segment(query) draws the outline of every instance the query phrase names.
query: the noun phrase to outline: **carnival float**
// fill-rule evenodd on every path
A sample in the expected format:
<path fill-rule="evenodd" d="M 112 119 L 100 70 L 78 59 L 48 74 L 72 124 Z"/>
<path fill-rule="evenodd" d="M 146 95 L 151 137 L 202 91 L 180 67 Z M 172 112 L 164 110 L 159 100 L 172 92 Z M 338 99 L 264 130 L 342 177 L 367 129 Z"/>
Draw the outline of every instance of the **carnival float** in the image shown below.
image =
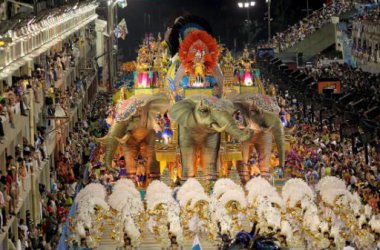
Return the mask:
<path fill-rule="evenodd" d="M 79 193 L 76 202 L 79 208 L 75 217 L 70 220 L 72 233 L 70 240 L 86 237 L 91 247 L 98 247 L 101 238 L 105 236 L 104 225 L 108 223 L 113 227 L 109 237 L 119 246 L 129 246 L 136 249 L 144 245 L 143 233 L 153 235 L 156 240 L 158 248 L 169 249 L 174 245 L 186 247 L 196 235 L 200 235 L 218 249 L 280 249 L 280 247 L 295 249 L 342 249 L 347 241 L 353 242 L 362 249 L 373 249 L 380 236 L 380 218 L 373 214 L 369 206 L 363 204 L 356 192 L 349 191 L 342 180 L 335 177 L 324 177 L 318 183 L 315 191 L 301 179 L 289 179 L 280 191 L 263 177 L 254 177 L 244 187 L 229 179 L 222 178 L 216 181 L 213 190 L 209 195 L 199 181 L 192 177 L 186 181 L 173 196 L 173 189 L 164 182 L 155 180 L 147 187 L 144 205 L 135 183 L 127 179 L 121 179 L 115 183 L 113 192 L 107 195 L 103 186 L 99 184 L 91 184 Z M 249 222 L 255 223 L 252 231 Z M 260 229 L 259 233 L 254 229 Z"/>
<path fill-rule="evenodd" d="M 246 48 L 241 57 L 235 60 L 228 50 L 221 54 L 221 45 L 217 43 L 208 24 L 203 19 L 193 16 L 187 16 L 178 19 L 165 36 L 168 39 L 163 41 L 159 35 L 157 39 L 150 35 L 146 36 L 138 52 L 135 67 L 133 62 L 123 64 L 123 69 L 127 71 L 133 69 L 134 88 L 131 90 L 124 86 L 115 94 L 114 105 L 107 120 L 110 127 L 108 134 L 96 140 L 104 147 L 103 164 L 106 168 L 112 169 L 125 168 L 127 178 L 144 180 L 145 187 L 151 180 L 159 179 L 165 168 L 173 181 L 178 179 L 183 182 L 200 172 L 210 187 L 218 178 L 226 177 L 231 173 L 238 172 L 246 183 L 253 174 L 264 174 L 269 175 L 275 166 L 270 166 L 270 160 L 273 154 L 278 155 L 280 168 L 284 167 L 285 157 L 285 132 L 278 113 L 280 108 L 275 98 L 266 94 L 257 69 Z M 257 164 L 250 163 L 254 155 Z"/>
<path fill-rule="evenodd" d="M 120 246 L 139 247 L 145 242 L 143 235 L 152 234 L 160 249 L 172 249 L 173 245 L 185 247 L 188 241 L 199 235 L 221 249 L 278 249 L 282 247 L 306 249 L 342 249 L 347 240 L 353 241 L 364 249 L 370 249 L 380 237 L 380 218 L 372 215 L 370 207 L 362 203 L 357 193 L 349 191 L 343 181 L 333 177 L 326 177 L 320 180 L 315 190 L 300 179 L 289 179 L 282 188 L 274 185 L 278 169 L 285 170 L 285 152 L 291 150 L 291 131 L 283 126 L 290 120 L 283 114 L 272 88 L 268 87 L 268 95 L 260 79 L 260 74 L 246 47 L 241 56 L 235 59 L 226 48 L 221 54 L 221 45 L 214 39 L 211 28 L 204 19 L 193 16 L 178 17 L 176 22 L 168 29 L 164 39 L 146 36 L 138 52 L 137 62 L 124 65 L 125 70 L 133 75 L 133 89 L 124 86 L 115 94 L 113 106 L 107 119 L 109 130 L 105 136 L 97 139 L 99 150 L 98 162 L 106 169 L 119 171 L 121 179 L 113 184 L 113 190 L 107 194 L 100 184 L 90 184 L 78 194 L 76 202 L 80 208 L 70 223 L 74 237 L 92 237 L 91 243 L 95 248 L 104 232 L 104 222 L 110 219 L 113 229 L 110 237 Z M 142 201 L 140 191 L 145 195 Z"/>

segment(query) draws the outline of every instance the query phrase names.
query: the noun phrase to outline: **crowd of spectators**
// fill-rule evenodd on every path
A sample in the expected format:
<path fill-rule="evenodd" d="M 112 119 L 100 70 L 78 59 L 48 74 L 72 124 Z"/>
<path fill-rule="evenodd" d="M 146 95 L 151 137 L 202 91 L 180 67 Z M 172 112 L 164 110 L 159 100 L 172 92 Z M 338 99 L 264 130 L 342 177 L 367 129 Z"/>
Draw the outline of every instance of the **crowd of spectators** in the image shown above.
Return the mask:
<path fill-rule="evenodd" d="M 346 109 L 352 107 L 352 109 L 356 107 L 355 112 L 360 116 L 365 115 L 366 111 L 379 106 L 380 102 L 380 93 L 378 87 L 380 84 L 380 75 L 367 72 L 364 71 L 359 68 L 354 68 L 347 64 L 333 63 L 322 65 L 322 58 L 318 58 L 316 64 L 312 67 L 302 69 L 302 71 L 313 78 L 316 83 L 321 79 L 339 79 L 341 83 L 341 93 L 347 94 L 352 93 L 349 97 L 349 103 L 347 100 L 347 104 L 351 103 L 351 105 L 344 106 Z"/>
<path fill-rule="evenodd" d="M 2 83 L 3 92 L 0 95 L 0 142 L 3 140 L 5 135 L 4 130 L 3 123 L 7 121 L 10 123 L 11 128 L 15 128 L 14 117 L 17 113 L 27 117 L 30 105 L 30 101 L 39 102 L 39 98 L 38 91 L 40 88 L 40 79 L 35 76 L 23 76 L 19 77 L 14 77 L 12 85 L 8 85 L 7 81 L 3 80 Z M 33 101 L 29 95 L 29 92 L 32 92 L 32 95 Z"/>
<path fill-rule="evenodd" d="M 40 127 L 35 137 L 39 144 L 38 146 L 31 144 L 25 137 L 22 144 L 15 146 L 15 156 L 7 155 L 6 158 L 5 172 L 0 172 L 0 223 L 1 232 L 4 232 L 5 227 L 13 218 L 17 220 L 17 215 L 21 199 L 31 187 L 31 175 L 36 172 L 42 169 L 45 160 L 47 160 L 45 151 L 44 129 Z M 13 235 L 9 235 L 10 244 L 14 246 L 31 246 L 27 234 L 31 231 L 33 223 L 31 218 L 30 211 L 26 211 L 26 222 L 27 227 L 25 227 L 24 220 L 20 218 L 19 225 L 18 239 L 16 240 Z"/>
<path fill-rule="evenodd" d="M 100 169 L 98 165 L 91 160 L 94 158 L 95 147 L 94 136 L 99 134 L 97 123 L 99 117 L 105 117 L 109 100 L 107 93 L 99 93 L 96 102 L 91 106 L 87 106 L 82 112 L 82 118 L 80 122 L 77 122 L 73 130 L 66 139 L 65 145 L 63 151 L 59 153 L 56 162 L 56 173 L 52 175 L 50 188 L 44 193 L 44 197 L 48 200 L 47 204 L 57 208 L 51 212 L 48 206 L 45 223 L 48 227 L 51 223 L 52 218 L 56 225 L 52 230 L 48 229 L 44 232 L 46 236 L 46 240 L 55 248 L 59 238 L 63 230 L 63 226 L 67 219 L 67 214 L 73 202 L 76 192 L 80 187 L 89 183 L 94 179 L 100 178 Z"/>
<path fill-rule="evenodd" d="M 318 122 L 303 122 L 301 118 L 297 122 L 297 130 L 294 136 L 295 140 L 292 143 L 292 149 L 287 158 L 287 167 L 291 172 L 291 176 L 305 178 L 305 181 L 312 185 L 317 183 L 319 179 L 325 176 L 337 176 L 342 179 L 345 180 L 351 191 L 358 191 L 364 202 L 372 207 L 372 211 L 376 214 L 379 212 L 380 202 L 380 162 L 379 154 L 375 151 L 375 147 L 371 147 L 370 155 L 369 157 L 370 161 L 366 165 L 363 145 L 356 144 L 355 152 L 352 151 L 352 145 L 350 140 L 340 138 L 339 132 L 330 130 L 326 125 L 321 132 Z"/>
<path fill-rule="evenodd" d="M 323 8 L 319 10 L 314 11 L 310 16 L 306 17 L 288 29 L 282 32 L 278 32 L 271 40 L 268 44 L 262 45 L 265 47 L 275 48 L 278 52 L 282 52 L 291 47 L 296 43 L 305 39 L 309 35 L 313 33 L 319 29 L 326 24 L 331 22 L 331 17 L 340 15 L 348 11 L 353 7 L 351 1 L 339 0 L 332 3 L 328 5 L 324 4 Z"/>
<path fill-rule="evenodd" d="M 9 244 L 16 249 L 55 249 L 67 218 L 67 214 L 71 207 L 77 190 L 83 185 L 87 184 L 92 179 L 96 179 L 100 178 L 100 168 L 90 163 L 91 155 L 95 146 L 92 135 L 99 135 L 98 126 L 96 117 L 105 117 L 109 101 L 106 94 L 100 94 L 100 96 L 92 107 L 88 106 L 82 111 L 83 115 L 83 119 L 75 125 L 74 129 L 68 136 L 66 140 L 64 150 L 60 152 L 56 160 L 56 169 L 52 171 L 49 186 L 39 184 L 39 190 L 41 197 L 40 208 L 41 206 L 41 223 L 36 225 L 33 221 L 29 210 L 26 211 L 26 219 L 19 219 L 18 224 L 18 239 L 13 235 L 9 235 Z M 30 186 L 30 175 L 34 172 L 42 168 L 43 161 L 47 159 L 45 148 L 45 129 L 39 127 L 34 147 L 25 138 L 23 145 L 18 145 L 15 150 L 15 157 L 8 156 L 6 164 L 6 173 L 0 173 L 0 229 L 4 233 L 4 227 L 17 212 L 17 206 L 22 195 Z"/>
<path fill-rule="evenodd" d="M 352 50 L 353 52 L 353 56 L 358 60 L 364 62 L 369 62 L 380 63 L 380 13 L 380 6 L 378 5 L 372 8 L 364 10 L 360 16 L 356 17 L 352 25 L 353 27 L 352 32 L 353 42 L 353 46 Z"/>
<path fill-rule="evenodd" d="M 74 37 L 74 42 L 69 41 L 68 43 L 65 43 L 61 52 L 53 51 L 50 56 L 46 56 L 46 65 L 35 64 L 34 66 L 35 70 L 31 71 L 31 75 L 23 75 L 19 77 L 13 77 L 11 86 L 6 80 L 2 80 L 2 90 L 0 94 L 0 144 L 4 139 L 5 134 L 4 129 L 4 123 L 9 122 L 11 128 L 15 128 L 14 116 L 18 114 L 24 116 L 28 116 L 28 111 L 30 107 L 30 102 L 33 101 L 39 103 L 41 98 L 38 92 L 41 89 L 45 90 L 47 97 L 50 90 L 54 93 L 56 84 L 62 79 L 63 73 L 67 68 L 75 65 L 75 58 L 78 56 L 79 50 L 74 43 L 78 43 L 78 39 Z M 33 93 L 32 98 L 35 100 L 30 100 L 29 91 Z M 71 96 L 69 92 L 68 96 L 75 99 L 75 94 Z M 69 100 L 69 98 L 61 98 L 65 100 Z"/>
<path fill-rule="evenodd" d="M 88 85 L 92 79 L 91 79 L 95 74 L 93 69 L 82 70 L 71 82 L 66 82 L 66 88 L 62 88 L 60 81 L 61 79 L 62 72 L 69 67 L 73 67 L 77 63 L 76 59 L 79 55 L 79 51 L 78 47 L 80 42 L 78 38 L 74 37 L 73 42 L 70 41 L 63 46 L 62 51 L 58 52 L 54 52 L 53 56 L 48 57 L 48 71 L 46 84 L 47 96 L 50 100 L 48 103 L 48 111 L 50 115 L 53 115 L 55 110 L 56 104 L 59 104 L 62 109 L 67 113 L 77 106 L 77 101 L 82 98 Z M 92 41 L 87 40 L 91 47 Z M 89 32 L 87 33 L 91 34 L 93 33 Z"/>
<path fill-rule="evenodd" d="M 378 87 L 380 83 L 379 75 L 368 73 L 345 64 L 332 63 L 327 65 L 322 64 L 322 58 L 318 58 L 312 67 L 301 69 L 303 73 L 312 77 L 315 82 L 321 79 L 334 78 L 341 80 L 343 96 L 349 99 L 347 104 L 341 109 L 334 107 L 339 105 L 339 99 L 334 101 L 335 105 L 328 110 L 337 117 L 342 118 L 347 110 L 357 115 L 355 121 L 336 119 L 332 127 L 324 121 L 321 125 L 321 112 L 317 109 L 310 111 L 302 110 L 308 106 L 299 105 L 299 100 L 294 101 L 295 93 L 291 93 L 289 78 L 285 78 L 279 71 L 262 68 L 262 73 L 273 82 L 278 81 L 287 84 L 289 90 L 286 95 L 282 94 L 281 99 L 286 100 L 286 111 L 295 121 L 296 126 L 291 141 L 291 150 L 286 157 L 286 165 L 289 176 L 304 178 L 310 184 L 316 184 L 323 176 L 337 176 L 346 181 L 350 189 L 359 193 L 365 203 L 370 205 L 375 214 L 379 213 L 380 205 L 380 160 L 378 136 L 375 127 L 370 136 L 369 142 L 365 142 L 357 133 L 355 137 L 345 135 L 341 130 L 342 122 L 357 125 L 361 124 L 359 120 L 369 119 L 366 114 L 367 110 L 379 106 L 380 102 Z M 313 101 L 314 106 L 323 107 L 323 104 L 317 105 L 318 102 L 326 99 L 318 98 Z M 370 133 L 361 127 L 354 131 L 358 133 Z M 304 91 L 303 95 L 308 96 L 308 89 L 305 87 L 296 91 Z M 379 114 L 373 116 L 374 124 L 378 124 Z M 270 68 L 269 64 L 263 64 L 262 66 Z M 317 94 L 315 84 L 312 90 Z"/>
<path fill-rule="evenodd" d="M 15 249 L 53 249 L 57 243 L 68 211 L 71 206 L 75 192 L 75 188 L 82 178 L 82 173 L 83 167 L 88 160 L 90 150 L 89 125 L 86 120 L 86 114 L 97 114 L 102 109 L 97 106 L 98 110 L 88 108 L 83 110 L 84 120 L 76 125 L 75 131 L 71 133 L 67 139 L 65 149 L 58 157 L 57 168 L 51 176 L 51 184 L 48 188 L 40 184 L 41 206 L 41 224 L 34 225 L 29 209 L 26 213 L 26 219 L 19 219 L 18 210 L 24 195 L 30 189 L 31 181 L 31 174 L 42 169 L 44 162 L 48 160 L 46 148 L 46 127 L 37 127 L 33 142 L 29 142 L 25 137 L 22 145 L 17 145 L 14 151 L 16 155 L 12 156 L 6 151 L 6 163 L 5 170 L 0 172 L 0 228 L 1 234 L 13 219 L 18 220 L 18 237 L 9 233 L 9 245 Z M 47 56 L 44 65 L 36 64 L 30 76 L 13 77 L 11 86 L 6 81 L 2 81 L 2 91 L 0 95 L 0 144 L 6 136 L 3 125 L 8 121 L 11 128 L 15 128 L 15 115 L 29 116 L 30 101 L 37 103 L 44 101 L 39 93 L 41 89 L 45 92 L 45 96 L 52 97 L 52 103 L 48 107 L 48 116 L 54 116 L 55 103 L 60 103 L 63 108 L 68 111 L 76 106 L 78 100 L 82 98 L 92 72 L 82 71 L 79 76 L 71 82 L 64 82 L 63 74 L 69 68 L 75 66 L 79 51 L 78 47 L 79 39 L 74 36 L 73 42 L 70 41 L 64 44 L 61 51 L 54 51 Z M 67 85 L 66 90 L 62 93 L 61 87 L 63 83 Z M 65 161 L 69 159 L 63 167 L 60 161 Z"/>

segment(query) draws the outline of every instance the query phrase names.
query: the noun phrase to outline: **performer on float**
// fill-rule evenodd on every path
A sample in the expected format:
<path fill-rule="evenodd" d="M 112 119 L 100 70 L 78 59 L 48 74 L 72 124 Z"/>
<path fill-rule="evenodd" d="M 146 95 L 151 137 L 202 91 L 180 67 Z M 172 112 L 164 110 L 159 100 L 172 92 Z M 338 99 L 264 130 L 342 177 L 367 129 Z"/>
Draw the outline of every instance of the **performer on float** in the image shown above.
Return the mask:
<path fill-rule="evenodd" d="M 239 78 L 241 85 L 246 86 L 252 86 L 253 84 L 253 79 L 252 70 L 251 66 L 252 62 L 249 57 L 249 52 L 247 47 L 245 47 L 243 53 L 243 55 L 241 59 L 240 67 L 241 67 L 238 78 Z"/>
<path fill-rule="evenodd" d="M 140 155 L 139 155 L 136 160 L 137 164 L 136 176 L 136 180 L 138 187 L 143 187 L 144 181 L 145 183 L 146 175 L 145 162 L 142 156 Z"/>
<path fill-rule="evenodd" d="M 282 107 L 279 114 L 280 115 L 280 119 L 283 126 L 286 127 L 288 123 L 287 118 L 287 112 L 286 112 L 284 107 Z"/>
<path fill-rule="evenodd" d="M 156 115 L 155 119 L 156 125 L 154 128 L 154 129 L 156 133 L 156 139 L 157 137 L 156 141 L 160 142 L 162 137 L 163 137 L 162 134 L 162 129 L 163 131 L 162 126 L 163 128 L 162 123 L 163 125 L 162 117 L 161 113 L 158 112 Z"/>
<path fill-rule="evenodd" d="M 243 85 L 247 86 L 251 86 L 253 85 L 253 81 L 251 71 L 251 63 L 249 62 L 244 61 L 243 64 L 244 69 L 243 70 L 243 74 L 242 81 Z"/>
<path fill-rule="evenodd" d="M 159 84 L 158 84 L 160 76 L 160 73 L 162 65 L 161 58 L 159 54 L 157 53 L 154 59 L 152 73 L 151 71 L 152 76 L 151 77 L 152 87 L 158 87 Z"/>
<path fill-rule="evenodd" d="M 254 153 L 253 155 L 252 153 L 251 159 L 250 157 L 249 163 L 251 171 L 250 173 L 251 177 L 255 177 L 260 176 L 261 172 L 258 166 L 257 158 L 258 158 L 256 153 Z"/>
<path fill-rule="evenodd" d="M 120 90 L 120 94 L 119 101 L 126 100 L 127 98 L 126 88 L 125 87 L 121 87 Z"/>
<path fill-rule="evenodd" d="M 167 144 L 171 142 L 171 139 L 173 135 L 173 132 L 171 128 L 171 122 L 169 118 L 168 117 L 167 113 L 164 114 L 163 122 L 164 130 L 162 134 L 162 136 L 164 140 L 165 144 Z"/>
<path fill-rule="evenodd" d="M 212 31 L 207 22 L 200 18 L 193 16 L 186 16 L 177 20 L 170 30 L 168 41 L 170 47 L 170 51 L 173 57 L 172 62 L 167 75 L 168 83 L 173 99 L 177 101 L 181 100 L 185 95 L 185 89 L 190 88 L 210 88 L 214 93 L 212 95 L 221 96 L 223 92 L 223 75 L 218 63 L 218 60 L 220 52 L 219 47 L 216 41 L 212 36 Z"/>
<path fill-rule="evenodd" d="M 138 54 L 135 77 L 135 86 L 138 88 L 146 88 L 150 87 L 150 82 L 149 73 L 150 67 L 148 58 L 149 56 L 148 54 L 149 52 L 147 47 L 143 47 L 139 50 Z"/>
<path fill-rule="evenodd" d="M 125 178 L 127 175 L 126 168 L 126 164 L 124 156 L 121 156 L 118 161 L 119 173 L 119 178 Z"/>
<path fill-rule="evenodd" d="M 204 52 L 204 51 L 197 50 L 196 54 L 195 52 L 194 62 L 193 60 L 194 66 L 193 64 L 195 78 L 195 82 L 193 84 L 194 87 L 202 87 L 204 84 L 205 79 L 205 75 L 204 71 L 205 69 L 204 60 L 203 58 L 205 53 Z"/>

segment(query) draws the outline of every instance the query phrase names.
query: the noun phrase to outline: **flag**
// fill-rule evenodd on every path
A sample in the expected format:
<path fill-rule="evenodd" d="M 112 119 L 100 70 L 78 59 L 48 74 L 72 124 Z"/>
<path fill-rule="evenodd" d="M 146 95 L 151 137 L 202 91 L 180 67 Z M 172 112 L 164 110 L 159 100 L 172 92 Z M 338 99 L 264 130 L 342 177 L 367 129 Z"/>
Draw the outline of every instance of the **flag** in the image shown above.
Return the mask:
<path fill-rule="evenodd" d="M 127 0 L 118 0 L 117 2 L 119 7 L 122 8 L 123 8 L 127 7 L 128 3 L 127 5 Z"/>
<path fill-rule="evenodd" d="M 192 250 L 202 250 L 202 249 L 199 239 L 198 235 L 197 234 L 194 240 L 193 247 L 192 245 Z"/>
<path fill-rule="evenodd" d="M 115 36 L 118 38 L 122 38 L 124 40 L 126 36 L 128 33 L 126 22 L 124 18 L 120 21 L 120 22 L 115 29 Z"/>

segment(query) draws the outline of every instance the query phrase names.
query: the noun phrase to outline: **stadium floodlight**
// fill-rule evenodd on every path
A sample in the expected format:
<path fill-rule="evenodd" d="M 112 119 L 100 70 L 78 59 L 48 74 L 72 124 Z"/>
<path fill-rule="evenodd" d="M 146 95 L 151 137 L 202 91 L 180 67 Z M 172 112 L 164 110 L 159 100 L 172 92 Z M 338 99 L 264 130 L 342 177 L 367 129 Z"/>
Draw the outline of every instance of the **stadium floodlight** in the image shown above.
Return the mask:
<path fill-rule="evenodd" d="M 244 7 L 242 2 L 238 2 L 238 6 L 239 8 L 243 8 Z"/>

